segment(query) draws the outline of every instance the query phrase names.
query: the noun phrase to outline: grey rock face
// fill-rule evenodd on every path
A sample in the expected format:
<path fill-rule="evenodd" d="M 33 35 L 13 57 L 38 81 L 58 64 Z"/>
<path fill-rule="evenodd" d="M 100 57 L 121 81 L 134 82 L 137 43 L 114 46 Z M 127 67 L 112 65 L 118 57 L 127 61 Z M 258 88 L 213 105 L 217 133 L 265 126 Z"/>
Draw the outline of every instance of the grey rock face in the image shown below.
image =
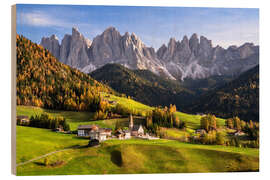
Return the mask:
<path fill-rule="evenodd" d="M 226 49 L 219 46 L 213 47 L 212 42 L 202 35 L 199 39 L 196 33 L 189 38 L 185 35 L 181 41 L 178 41 L 174 38 L 170 38 L 168 45 L 163 44 L 156 52 L 153 48 L 147 46 L 133 33 L 130 35 L 127 31 L 123 36 L 113 27 L 109 27 L 101 34 L 95 37 L 92 42 L 86 38 L 75 28 L 72 29 L 72 34 L 64 36 L 60 45 L 55 34 L 48 38 L 42 38 L 41 45 L 48 49 L 52 54 L 62 62 L 82 71 L 88 73 L 108 63 L 116 63 L 121 64 L 131 69 L 147 69 L 157 74 L 173 79 L 183 80 L 186 78 L 206 78 L 213 75 L 237 75 L 255 66 L 259 63 L 259 47 L 251 43 L 246 43 L 239 47 L 235 46 L 231 46 Z"/>
<path fill-rule="evenodd" d="M 212 42 L 205 37 L 201 36 L 199 41 L 197 34 L 193 34 L 188 42 L 186 35 L 181 42 L 177 41 L 173 38 L 171 38 L 167 46 L 162 44 L 161 48 L 157 50 L 157 57 L 166 64 L 167 69 L 176 79 L 183 80 L 186 78 L 191 78 L 195 79 L 200 78 L 206 78 L 213 75 L 237 75 L 255 66 L 259 63 L 259 47 L 251 43 L 246 43 L 239 47 L 233 46 L 228 47 L 230 48 L 225 49 L 219 46 L 213 47 Z"/>
<path fill-rule="evenodd" d="M 89 64 L 90 61 L 88 55 L 89 41 L 91 41 L 87 39 L 75 28 L 72 29 L 72 34 L 70 40 L 70 44 L 68 45 L 69 49 L 69 54 L 67 55 L 66 64 L 76 68 L 82 68 Z M 61 44 L 61 46 L 65 46 L 67 44 Z"/>
<path fill-rule="evenodd" d="M 196 56 L 198 55 L 199 45 L 199 40 L 197 36 L 198 35 L 194 33 L 191 37 L 189 41 L 189 46 L 193 54 Z"/>
<path fill-rule="evenodd" d="M 111 27 L 107 29 L 101 34 L 95 37 L 92 44 L 89 52 L 91 59 L 93 63 L 96 67 L 100 67 L 108 63 L 118 63 L 123 65 L 131 69 L 147 69 L 155 73 L 160 75 L 164 75 L 173 79 L 173 78 L 162 63 L 156 58 L 156 54 L 153 48 L 146 47 L 140 39 L 133 33 L 132 34 L 126 33 L 122 36 L 115 28 Z"/>
<path fill-rule="evenodd" d="M 174 78 L 167 70 L 164 65 L 156 56 L 155 50 L 152 48 L 146 47 L 140 39 L 133 33 L 132 34 L 126 33 L 122 36 L 114 27 L 108 27 L 102 34 L 95 37 L 92 42 L 84 37 L 76 28 L 72 28 L 72 35 L 65 35 L 61 43 L 60 49 L 58 55 L 60 61 L 64 63 L 80 70 L 86 73 L 88 73 L 108 63 L 118 63 L 123 65 L 131 69 L 147 69 L 155 73 L 169 78 L 174 79 Z M 53 55 L 57 52 L 51 50 L 51 41 L 42 44 L 43 46 L 51 51 Z"/>
<path fill-rule="evenodd" d="M 58 39 L 55 35 L 50 36 L 52 37 L 43 37 L 41 41 L 41 45 L 47 49 L 58 59 L 59 59 L 60 55 L 60 47 Z"/>
<path fill-rule="evenodd" d="M 52 35 L 50 38 L 42 38 L 41 43 L 42 46 L 47 49 L 60 61 L 66 64 L 79 69 L 83 68 L 89 64 L 90 60 L 88 54 L 88 49 L 89 49 L 91 45 L 91 41 L 83 36 L 78 30 L 77 28 L 72 28 L 72 35 L 65 35 L 62 41 L 60 46 L 57 38 L 56 40 L 56 36 Z"/>
<path fill-rule="evenodd" d="M 71 39 L 71 35 L 67 35 L 67 33 L 62 40 L 60 50 L 60 56 L 59 60 L 64 63 L 67 64 L 67 60 L 70 52 Z"/>

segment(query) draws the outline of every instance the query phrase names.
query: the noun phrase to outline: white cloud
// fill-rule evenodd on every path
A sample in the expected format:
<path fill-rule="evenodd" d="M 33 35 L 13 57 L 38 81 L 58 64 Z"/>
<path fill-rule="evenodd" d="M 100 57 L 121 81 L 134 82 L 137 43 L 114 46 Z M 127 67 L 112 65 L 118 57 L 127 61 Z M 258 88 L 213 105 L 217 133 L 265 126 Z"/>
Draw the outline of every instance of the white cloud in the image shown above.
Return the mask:
<path fill-rule="evenodd" d="M 49 27 L 53 26 L 58 27 L 71 27 L 72 25 L 71 23 L 63 21 L 64 20 L 57 19 L 57 18 L 39 11 L 36 11 L 27 13 L 22 12 L 18 14 L 17 19 L 18 23 L 26 25 L 44 27 Z"/>

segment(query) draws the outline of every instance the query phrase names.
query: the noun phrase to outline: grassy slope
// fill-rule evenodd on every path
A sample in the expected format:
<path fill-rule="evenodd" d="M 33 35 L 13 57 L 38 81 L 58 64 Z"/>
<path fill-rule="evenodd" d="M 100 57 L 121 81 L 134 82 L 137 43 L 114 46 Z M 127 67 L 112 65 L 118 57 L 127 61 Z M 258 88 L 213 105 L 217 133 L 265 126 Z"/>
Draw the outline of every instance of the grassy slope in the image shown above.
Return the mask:
<path fill-rule="evenodd" d="M 49 110 L 41 108 L 28 106 L 17 106 L 17 115 L 26 115 L 30 117 L 31 116 L 38 115 L 45 112 L 53 116 L 61 116 L 65 117 L 70 125 L 71 130 L 77 130 L 78 125 L 94 124 L 98 125 L 101 127 L 105 127 L 114 129 L 115 125 L 117 121 L 121 124 L 125 126 L 128 126 L 128 118 L 115 119 L 107 120 L 100 120 L 94 121 L 92 120 L 93 114 L 93 113 L 84 112 L 66 111 Z M 141 120 L 136 120 L 138 119 L 134 118 L 135 124 L 136 122 L 140 123 Z"/>
<path fill-rule="evenodd" d="M 190 157 L 199 157 L 199 149 L 206 149 L 206 154 L 204 155 L 205 163 L 214 155 L 208 155 L 215 151 L 235 153 L 254 158 L 251 160 L 252 170 L 257 169 L 258 150 L 254 149 L 243 149 L 231 147 L 218 146 L 196 145 L 182 143 L 175 141 L 162 140 L 154 141 L 133 140 L 125 141 L 115 141 L 106 141 L 105 143 L 108 148 L 98 148 L 69 150 L 64 152 L 60 152 L 50 156 L 51 161 L 64 160 L 66 164 L 58 168 L 46 168 L 42 165 L 43 159 L 18 167 L 18 175 L 51 174 L 84 174 L 95 173 L 99 174 L 108 173 L 142 173 L 165 172 L 183 172 L 206 171 L 235 171 L 238 169 L 214 169 L 205 165 L 200 167 L 195 166 L 196 163 L 204 163 Z M 17 126 L 17 163 L 26 161 L 44 154 L 57 150 L 77 145 L 86 145 L 89 140 L 77 138 L 75 135 L 66 135 L 52 132 L 51 130 Z M 113 128 L 116 122 L 119 121 L 127 125 L 129 120 L 126 118 L 111 120 L 91 121 L 93 114 L 86 112 L 62 111 L 48 110 L 40 108 L 25 106 L 17 106 L 17 115 L 27 115 L 29 116 L 46 112 L 54 116 L 60 115 L 66 118 L 71 126 L 71 130 L 75 130 L 79 124 L 97 124 L 103 127 L 109 127 Z M 132 161 L 132 157 L 127 155 L 129 151 L 136 153 L 135 157 L 145 159 L 145 161 L 141 166 L 142 168 L 137 169 L 137 165 L 130 167 L 129 163 L 120 167 L 115 164 L 111 159 L 111 155 L 112 151 L 111 147 L 120 148 L 122 158 L 129 162 Z M 143 111 L 151 110 L 153 108 L 129 99 L 110 95 L 109 100 L 113 100 L 121 104 Z M 200 120 L 200 116 L 196 115 L 191 115 L 179 112 L 176 112 L 180 119 L 187 122 L 190 131 L 199 127 Z M 160 153 L 164 155 L 162 162 L 150 161 L 152 154 L 148 151 L 153 148 L 156 153 L 157 157 L 161 155 L 155 149 L 161 149 Z M 185 132 L 175 129 L 167 129 L 170 136 L 181 136 Z M 173 160 L 173 156 L 179 158 L 186 155 L 185 161 L 191 161 L 191 165 L 181 164 L 182 160 Z M 224 124 L 224 120 L 219 119 L 219 124 Z M 146 150 L 143 154 L 138 147 Z M 188 167 L 197 167 L 197 169 L 188 169 Z M 86 168 L 84 164 L 87 164 L 91 168 Z M 237 164 L 232 157 L 232 163 Z M 171 159 L 173 162 L 164 163 Z M 169 152 L 174 151 L 172 156 Z M 127 146 L 120 145 L 125 143 Z M 219 164 L 223 165 L 224 161 Z M 211 149 L 211 153 L 207 152 Z M 246 171 L 250 169 L 244 168 Z M 239 159 L 243 157 L 236 157 Z M 93 162 L 95 162 L 93 167 Z"/>
<path fill-rule="evenodd" d="M 16 140 L 16 149 L 17 163 L 24 162 L 42 155 L 53 151 L 62 149 L 77 145 L 80 145 L 86 142 L 89 142 L 84 139 L 77 138 L 76 136 L 68 134 L 64 134 L 52 132 L 51 130 L 38 128 L 26 127 L 21 126 L 17 126 L 16 129 L 17 133 Z"/>
<path fill-rule="evenodd" d="M 152 110 L 154 108 L 138 102 L 131 99 L 129 99 L 112 95 L 111 94 L 109 98 L 106 99 L 117 101 L 117 103 L 127 106 L 132 107 L 132 108 L 144 111 Z M 181 120 L 186 122 L 188 128 L 196 129 L 200 127 L 200 121 L 201 117 L 200 115 L 196 115 L 188 114 L 181 112 L 176 112 L 176 114 L 179 118 Z M 222 126 L 226 125 L 225 124 L 225 120 L 221 118 L 217 118 L 217 125 Z M 104 92 L 103 94 L 104 98 L 106 95 Z"/>
<path fill-rule="evenodd" d="M 17 170 L 18 175 L 38 175 L 61 174 L 90 174 L 123 173 L 148 173 L 183 172 L 200 172 L 243 171 L 258 170 L 258 149 L 241 148 L 221 146 L 205 145 L 189 144 L 171 140 L 152 140 L 154 141 L 135 139 L 122 141 L 120 140 L 111 140 L 104 142 L 101 146 L 93 148 L 89 148 L 73 149 L 48 156 L 50 164 L 59 160 L 64 161 L 64 164 L 58 167 L 45 167 L 43 164 L 44 158 L 25 165 L 19 166 Z M 86 145 L 88 141 L 85 139 L 78 139 L 73 135 L 66 135 L 50 132 L 48 130 L 26 127 L 17 127 L 18 134 L 17 139 L 17 158 L 24 157 L 33 158 L 59 148 L 68 147 L 75 145 Z"/>

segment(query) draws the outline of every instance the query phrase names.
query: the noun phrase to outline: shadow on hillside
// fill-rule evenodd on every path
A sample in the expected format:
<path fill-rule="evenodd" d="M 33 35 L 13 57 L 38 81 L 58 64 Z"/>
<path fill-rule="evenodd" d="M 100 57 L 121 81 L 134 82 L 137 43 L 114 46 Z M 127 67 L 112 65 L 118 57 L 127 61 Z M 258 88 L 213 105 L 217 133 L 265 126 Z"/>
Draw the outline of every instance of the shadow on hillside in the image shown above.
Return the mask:
<path fill-rule="evenodd" d="M 115 150 L 111 152 L 111 161 L 116 165 L 120 167 L 121 167 L 123 163 L 122 158 L 121 152 L 117 150 Z"/>
<path fill-rule="evenodd" d="M 44 163 L 40 162 L 35 162 L 33 163 L 39 166 L 46 166 Z"/>

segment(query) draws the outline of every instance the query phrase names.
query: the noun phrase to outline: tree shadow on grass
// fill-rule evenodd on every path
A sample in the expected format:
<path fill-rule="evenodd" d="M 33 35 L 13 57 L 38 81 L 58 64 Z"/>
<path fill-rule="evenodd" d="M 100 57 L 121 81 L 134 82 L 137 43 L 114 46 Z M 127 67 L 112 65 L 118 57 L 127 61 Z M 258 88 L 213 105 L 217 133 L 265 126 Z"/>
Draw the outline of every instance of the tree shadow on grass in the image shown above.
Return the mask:
<path fill-rule="evenodd" d="M 118 166 L 121 167 L 123 163 L 122 158 L 121 152 L 117 150 L 115 150 L 111 152 L 111 161 Z"/>
<path fill-rule="evenodd" d="M 33 163 L 39 166 L 47 166 L 42 162 L 35 162 Z"/>

